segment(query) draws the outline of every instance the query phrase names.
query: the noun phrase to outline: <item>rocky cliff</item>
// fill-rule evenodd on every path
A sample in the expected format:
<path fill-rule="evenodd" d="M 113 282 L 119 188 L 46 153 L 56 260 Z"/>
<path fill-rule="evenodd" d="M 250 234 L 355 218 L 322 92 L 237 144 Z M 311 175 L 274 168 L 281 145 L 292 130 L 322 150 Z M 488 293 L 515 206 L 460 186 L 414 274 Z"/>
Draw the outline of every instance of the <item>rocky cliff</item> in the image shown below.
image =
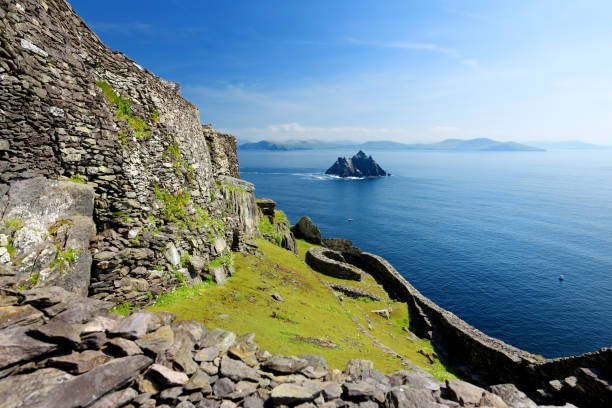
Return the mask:
<path fill-rule="evenodd" d="M 108 49 L 63 0 L 10 2 L 2 0 L 0 4 L 0 197 L 6 196 L 12 185 L 20 180 L 41 177 L 48 179 L 52 189 L 56 180 L 84 184 L 92 190 L 95 202 L 92 214 L 97 232 L 90 248 L 94 259 L 89 294 L 101 299 L 145 303 L 157 294 L 184 281 L 199 279 L 204 267 L 230 250 L 242 248 L 245 238 L 257 234 L 257 218 L 252 185 L 240 181 L 233 136 L 217 134 L 210 126 L 201 127 L 198 109 L 180 96 L 178 84 L 163 80 L 120 53 Z M 60 212 L 47 215 L 43 230 L 64 217 L 77 225 L 74 212 L 69 217 Z M 3 264 L 12 268 L 31 247 L 28 243 Z M 3 215 L 4 235 L 11 236 L 8 225 L 18 221 L 12 213 Z M 24 272 L 20 282 L 39 283 L 30 272 Z M 223 265 L 226 274 L 232 272 L 228 265 Z M 89 240 L 82 234 L 81 244 Z M 17 234 L 24 236 L 27 227 Z"/>
<path fill-rule="evenodd" d="M 351 158 L 339 157 L 333 165 L 327 170 L 325 174 L 334 175 L 345 178 L 346 177 L 357 177 L 361 178 L 366 177 L 373 177 L 386 176 L 387 174 L 376 162 L 371 156 L 367 156 L 361 149 L 358 153 Z"/>

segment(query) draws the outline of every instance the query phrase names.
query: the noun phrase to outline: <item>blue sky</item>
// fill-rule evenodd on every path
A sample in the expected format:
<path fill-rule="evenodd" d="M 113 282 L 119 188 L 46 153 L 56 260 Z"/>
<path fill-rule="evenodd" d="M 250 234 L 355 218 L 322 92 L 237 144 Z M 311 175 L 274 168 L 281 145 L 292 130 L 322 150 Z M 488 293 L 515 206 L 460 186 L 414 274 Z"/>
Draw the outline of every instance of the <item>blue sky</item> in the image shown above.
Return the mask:
<path fill-rule="evenodd" d="M 451 137 L 463 138 L 490 137 L 499 140 L 530 141 L 579 140 L 612 145 L 612 1 L 487 1 L 384 1 L 334 0 L 285 1 L 204 1 L 170 0 L 158 1 L 72 0 L 71 5 L 109 47 L 123 52 L 161 77 L 182 83 L 182 94 L 200 108 L 201 120 L 245 140 L 277 139 L 436 141 Z"/>

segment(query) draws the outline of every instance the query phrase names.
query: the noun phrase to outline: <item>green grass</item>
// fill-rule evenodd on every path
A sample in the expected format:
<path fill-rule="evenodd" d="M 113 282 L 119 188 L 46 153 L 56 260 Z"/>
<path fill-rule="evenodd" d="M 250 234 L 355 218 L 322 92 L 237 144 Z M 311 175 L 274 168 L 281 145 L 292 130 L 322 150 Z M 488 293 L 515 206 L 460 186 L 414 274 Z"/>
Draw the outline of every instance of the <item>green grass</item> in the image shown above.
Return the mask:
<path fill-rule="evenodd" d="M 274 211 L 275 215 L 275 223 L 280 224 L 284 224 L 289 227 L 290 225 L 289 221 L 286 215 L 283 211 L 279 210 L 276 210 Z"/>
<path fill-rule="evenodd" d="M 296 239 L 297 246 L 298 252 L 299 257 L 303 260 L 305 260 L 306 253 L 310 248 L 315 247 L 320 247 L 320 245 L 312 244 L 304 240 L 300 239 Z M 340 281 L 343 282 L 345 281 Z"/>
<path fill-rule="evenodd" d="M 81 175 L 77 173 L 77 174 L 74 175 L 70 177 L 70 180 L 73 182 L 83 184 L 85 183 L 85 181 Z"/>
<path fill-rule="evenodd" d="M 269 217 L 265 216 L 261 216 L 259 220 L 259 232 L 262 234 L 268 234 L 273 235 L 276 231 L 274 226 L 270 221 Z"/>
<path fill-rule="evenodd" d="M 218 186 L 216 186 L 220 189 L 223 188 L 229 191 L 234 191 L 244 193 L 246 193 L 246 189 L 236 186 L 232 184 L 226 183 L 220 184 L 220 182 Z"/>
<path fill-rule="evenodd" d="M 132 309 L 130 302 L 125 302 L 123 303 L 115 306 L 109 310 L 109 314 L 115 314 L 123 316 L 129 315 Z"/>
<path fill-rule="evenodd" d="M 360 358 L 372 360 L 377 368 L 387 373 L 403 368 L 400 360 L 384 352 L 374 345 L 373 341 L 358 331 L 352 317 L 365 321 L 364 314 L 375 308 L 390 307 L 388 302 L 376 302 L 344 301 L 344 307 L 323 284 L 318 275 L 314 272 L 297 256 L 262 239 L 257 239 L 259 249 L 265 254 L 263 259 L 254 256 L 237 253 L 232 255 L 235 272 L 226 285 L 218 286 L 207 282 L 191 287 L 183 286 L 170 293 L 161 295 L 149 311 L 167 311 L 177 314 L 179 319 L 196 319 L 210 328 L 218 327 L 235 332 L 239 335 L 254 332 L 259 345 L 270 352 L 291 355 L 314 353 L 324 356 L 331 368 L 343 369 L 349 359 Z M 398 303 L 392 304 L 391 321 L 370 314 L 375 336 L 383 343 L 441 378 L 451 374 L 442 366 L 431 365 L 417 350 L 427 346 L 409 341 L 400 327 L 407 325 L 408 315 L 406 305 Z M 274 292 L 279 293 L 286 301 L 278 302 L 270 296 Z M 325 342 L 334 343 L 338 348 L 327 348 Z M 309 245 L 302 242 L 298 245 L 303 249 Z"/>
<path fill-rule="evenodd" d="M 204 293 L 204 291 L 216 285 L 212 280 L 208 281 L 191 286 L 182 286 L 170 292 L 160 295 L 157 299 L 153 307 L 156 311 L 160 311 L 166 306 L 173 305 L 181 301 L 189 300 Z"/>

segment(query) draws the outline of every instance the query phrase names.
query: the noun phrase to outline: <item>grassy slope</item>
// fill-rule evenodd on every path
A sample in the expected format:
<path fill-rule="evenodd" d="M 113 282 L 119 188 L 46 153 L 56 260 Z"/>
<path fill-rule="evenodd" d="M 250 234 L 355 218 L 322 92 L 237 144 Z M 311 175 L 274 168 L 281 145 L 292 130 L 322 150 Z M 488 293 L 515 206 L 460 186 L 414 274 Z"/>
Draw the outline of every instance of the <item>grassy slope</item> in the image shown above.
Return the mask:
<path fill-rule="evenodd" d="M 259 345 L 273 353 L 296 355 L 304 353 L 316 353 L 324 356 L 331 367 L 343 369 L 350 358 L 361 358 L 371 360 L 385 373 L 403 368 L 400 360 L 382 351 L 367 337 L 360 332 L 351 318 L 356 317 L 363 327 L 368 327 L 364 313 L 368 313 L 373 329 L 371 333 L 381 342 L 418 365 L 422 366 L 442 380 L 450 375 L 438 361 L 431 366 L 425 357 L 416 352 L 420 349 L 431 351 L 430 343 L 422 340 L 410 341 L 400 327 L 408 325 L 406 304 L 392 303 L 371 277 L 367 276 L 361 288 L 386 297 L 386 302 L 368 302 L 346 298 L 342 303 L 322 284 L 322 280 L 333 280 L 314 272 L 293 254 L 264 240 L 257 240 L 259 246 L 264 255 L 263 259 L 250 255 L 234 254 L 235 274 L 224 287 L 205 283 L 194 288 L 181 288 L 173 293 L 162 296 L 150 310 L 175 312 L 179 319 L 195 319 L 210 327 L 220 327 L 240 334 L 254 332 Z M 388 321 L 368 311 L 390 306 L 394 309 Z M 307 339 L 316 339 L 334 343 L 338 348 L 328 348 L 309 343 Z M 310 244 L 301 241 L 297 244 L 302 258 Z M 284 298 L 284 302 L 278 302 L 271 297 L 271 293 L 278 293 Z"/>

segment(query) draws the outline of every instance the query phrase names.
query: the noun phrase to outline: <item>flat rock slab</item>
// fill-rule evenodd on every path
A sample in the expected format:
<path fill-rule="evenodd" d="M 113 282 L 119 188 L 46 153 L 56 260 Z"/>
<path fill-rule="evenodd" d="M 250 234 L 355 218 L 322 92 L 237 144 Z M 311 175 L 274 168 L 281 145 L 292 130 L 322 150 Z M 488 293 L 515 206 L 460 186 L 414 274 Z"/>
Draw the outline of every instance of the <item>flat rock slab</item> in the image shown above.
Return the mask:
<path fill-rule="evenodd" d="M 45 309 L 45 313 L 51 314 L 52 309 L 55 313 L 59 308 L 65 309 L 57 313 L 56 318 L 64 321 L 69 324 L 82 323 L 86 323 L 94 317 L 100 315 L 107 315 L 113 303 L 90 298 L 79 298 L 79 301 L 66 304 L 57 305 L 51 308 Z"/>
<path fill-rule="evenodd" d="M 24 296 L 23 304 L 30 304 L 38 309 L 45 309 L 61 303 L 67 303 L 76 297 L 74 294 L 58 286 L 53 286 L 49 287 L 39 288 L 24 291 L 20 293 Z"/>
<path fill-rule="evenodd" d="M 57 345 L 44 342 L 30 337 L 27 333 L 29 327 L 16 327 L 7 329 L 0 330 L 0 369 L 21 362 L 31 360 L 57 349 Z"/>
<path fill-rule="evenodd" d="M 49 359 L 49 365 L 55 367 L 60 368 L 72 374 L 77 375 L 87 372 L 96 367 L 109 361 L 110 357 L 100 351 L 94 350 L 87 350 L 80 353 L 74 353 L 64 356 L 56 357 Z"/>
<path fill-rule="evenodd" d="M 128 316 L 118 323 L 116 327 L 109 331 L 110 336 L 118 336 L 130 339 L 136 339 L 146 335 L 149 324 L 153 317 L 153 314 L 149 312 L 139 311 Z"/>
<path fill-rule="evenodd" d="M 172 348 L 174 350 L 183 349 L 191 352 L 195 347 L 200 345 L 208 330 L 200 323 L 194 320 L 182 320 L 172 324 L 172 329 L 174 333 L 175 343 Z"/>
<path fill-rule="evenodd" d="M 34 408 L 73 408 L 89 406 L 101 396 L 114 391 L 136 378 L 139 373 L 151 364 L 153 360 L 143 355 L 119 358 L 97 367 L 86 373 L 53 387 L 44 398 L 38 398 L 27 406 Z"/>
<path fill-rule="evenodd" d="M 153 364 L 149 370 L 149 374 L 155 379 L 167 386 L 181 386 L 186 384 L 189 380 L 188 376 L 184 373 L 175 371 L 159 364 Z"/>
<path fill-rule="evenodd" d="M 307 360 L 298 358 L 293 356 L 287 357 L 279 355 L 275 355 L 263 363 L 262 366 L 267 369 L 278 373 L 287 374 L 297 373 L 309 365 Z"/>
<path fill-rule="evenodd" d="M 231 399 L 236 400 L 241 399 L 256 392 L 257 387 L 258 383 L 247 381 L 239 381 L 236 385 L 231 395 Z"/>
<path fill-rule="evenodd" d="M 192 352 L 187 349 L 181 348 L 174 353 L 169 359 L 175 363 L 173 364 L 183 370 L 186 374 L 190 375 L 196 372 L 199 366 L 194 362 Z"/>
<path fill-rule="evenodd" d="M 138 394 L 138 392 L 132 388 L 126 388 L 126 389 L 114 392 L 105 396 L 88 407 L 91 408 L 114 408 L 123 406 L 132 401 Z"/>
<path fill-rule="evenodd" d="M 291 405 L 311 401 L 318 397 L 322 391 L 321 387 L 307 382 L 302 384 L 288 383 L 281 384 L 273 389 L 270 396 L 274 404 L 286 404 Z"/>
<path fill-rule="evenodd" d="M 0 330 L 16 326 L 23 326 L 41 324 L 44 316 L 41 312 L 29 305 L 23 306 L 8 306 L 0 307 Z"/>
<path fill-rule="evenodd" d="M 207 334 L 202 343 L 202 347 L 217 347 L 223 352 L 227 351 L 231 347 L 235 341 L 236 337 L 235 333 L 224 330 L 217 328 L 215 328 Z"/>
<path fill-rule="evenodd" d="M 452 400 L 459 403 L 463 406 L 476 406 L 480 401 L 485 391 L 484 389 L 460 380 L 446 380 L 446 386 L 448 397 Z"/>
<path fill-rule="evenodd" d="M 225 377 L 216 381 L 213 386 L 213 391 L 215 395 L 221 398 L 228 398 L 234 392 L 236 385 L 231 379 Z"/>
<path fill-rule="evenodd" d="M 438 404 L 430 391 L 422 389 L 414 388 L 407 386 L 401 387 L 394 387 L 386 394 L 386 406 L 390 407 L 413 408 L 425 408 L 448 407 L 445 405 Z"/>
<path fill-rule="evenodd" d="M 89 322 L 84 326 L 82 331 L 82 335 L 98 332 L 106 332 L 114 328 L 117 324 L 117 319 L 111 317 L 103 316 L 97 316 Z"/>
<path fill-rule="evenodd" d="M 176 319 L 176 315 L 172 313 L 168 312 L 156 312 L 149 323 L 148 332 L 154 331 L 158 329 L 163 326 L 168 326 L 172 324 Z"/>
<path fill-rule="evenodd" d="M 195 354 L 194 360 L 200 362 L 208 362 L 212 361 L 219 356 L 222 350 L 220 346 L 213 346 L 211 347 L 207 347 L 202 349 Z"/>
<path fill-rule="evenodd" d="M 526 394 L 521 391 L 513 384 L 497 384 L 488 388 L 492 393 L 499 396 L 509 407 L 514 408 L 537 408 L 537 404 L 530 399 Z"/>
<path fill-rule="evenodd" d="M 185 390 L 190 391 L 199 391 L 205 394 L 209 394 L 212 390 L 210 383 L 211 380 L 209 375 L 202 370 L 198 370 L 189 380 L 187 384 L 184 386 Z"/>
<path fill-rule="evenodd" d="M 163 326 L 155 331 L 147 334 L 136 340 L 136 344 L 141 348 L 152 352 L 158 354 L 163 351 L 169 348 L 173 345 L 174 341 L 174 333 L 169 326 Z"/>
<path fill-rule="evenodd" d="M 256 381 L 259 380 L 260 376 L 257 371 L 241 361 L 233 359 L 225 355 L 221 360 L 220 370 L 222 375 L 230 378 L 235 381 L 248 380 Z"/>
<path fill-rule="evenodd" d="M 116 356 L 129 356 L 143 354 L 143 353 L 139 346 L 133 341 L 119 337 L 117 338 L 113 338 L 108 344 L 109 351 Z"/>
<path fill-rule="evenodd" d="M 233 345 L 229 348 L 228 352 L 230 355 L 240 359 L 241 360 L 251 367 L 257 366 L 258 361 L 255 354 L 258 350 L 258 345 L 254 341 L 255 333 L 249 333 L 242 336 L 235 341 Z"/>
<path fill-rule="evenodd" d="M 80 336 L 81 332 L 79 328 L 74 325 L 65 322 L 61 320 L 53 319 L 47 323 L 47 324 L 31 328 L 28 333 L 33 337 L 39 338 L 45 341 L 69 346 L 76 346 L 81 340 Z"/>
<path fill-rule="evenodd" d="M 28 406 L 34 401 L 48 398 L 49 393 L 58 385 L 67 382 L 74 378 L 73 376 L 60 370 L 53 368 L 40 369 L 29 374 L 12 376 L 0 380 L 0 406 L 4 408 L 15 408 Z"/>
<path fill-rule="evenodd" d="M 344 387 L 346 393 L 349 398 L 358 398 L 374 397 L 377 391 L 375 385 L 365 381 L 360 381 L 356 382 L 348 382 L 343 384 L 343 389 Z"/>

